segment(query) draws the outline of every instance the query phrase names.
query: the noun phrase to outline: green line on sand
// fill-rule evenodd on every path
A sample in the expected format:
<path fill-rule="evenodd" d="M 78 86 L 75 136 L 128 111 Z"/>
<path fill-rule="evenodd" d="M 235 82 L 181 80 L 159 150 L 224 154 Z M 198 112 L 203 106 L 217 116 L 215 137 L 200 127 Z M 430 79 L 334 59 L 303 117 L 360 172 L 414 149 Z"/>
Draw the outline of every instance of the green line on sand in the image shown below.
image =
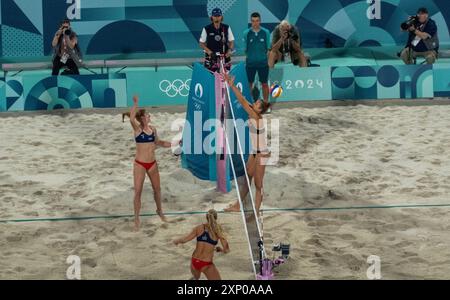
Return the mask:
<path fill-rule="evenodd" d="M 368 206 L 330 207 L 296 208 L 282 208 L 264 209 L 263 212 L 289 212 L 312 211 L 334 211 L 357 210 L 380 209 L 410 208 L 427 208 L 450 207 L 450 204 L 418 204 L 414 205 L 390 205 Z M 96 220 L 101 219 L 115 219 L 132 218 L 135 216 L 131 214 L 127 215 L 115 215 L 93 216 L 83 216 L 43 218 L 23 219 L 10 219 L 0 220 L 0 223 L 20 223 L 43 222 L 51 222 L 74 221 Z M 206 214 L 206 212 L 200 211 L 194 211 L 190 212 L 172 212 L 164 214 L 167 216 L 195 215 Z M 141 214 L 142 217 L 153 217 L 158 215 L 155 213 L 150 213 L 146 214 Z M 223 211 L 218 213 L 224 213 Z"/>

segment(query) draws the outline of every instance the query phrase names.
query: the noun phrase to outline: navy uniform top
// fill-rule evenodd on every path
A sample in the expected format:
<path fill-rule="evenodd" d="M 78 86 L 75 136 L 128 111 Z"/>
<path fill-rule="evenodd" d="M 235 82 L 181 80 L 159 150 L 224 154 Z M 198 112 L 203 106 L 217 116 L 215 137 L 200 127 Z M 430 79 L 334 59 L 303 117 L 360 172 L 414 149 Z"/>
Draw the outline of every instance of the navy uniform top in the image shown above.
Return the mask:
<path fill-rule="evenodd" d="M 227 54 L 229 48 L 228 43 L 234 41 L 234 36 L 230 26 L 225 24 L 220 24 L 219 29 L 215 28 L 214 24 L 210 24 L 203 28 L 200 40 L 201 43 L 205 43 L 208 48 L 215 53 Z"/>

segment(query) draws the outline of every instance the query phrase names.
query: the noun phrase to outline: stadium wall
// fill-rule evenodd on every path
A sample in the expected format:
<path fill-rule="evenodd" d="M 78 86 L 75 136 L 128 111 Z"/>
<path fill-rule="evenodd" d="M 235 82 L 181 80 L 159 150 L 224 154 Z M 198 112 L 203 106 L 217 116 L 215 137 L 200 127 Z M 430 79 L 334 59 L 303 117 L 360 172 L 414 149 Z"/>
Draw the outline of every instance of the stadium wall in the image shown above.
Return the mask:
<path fill-rule="evenodd" d="M 64 76 L 52 76 L 39 73 L 0 77 L 0 111 L 20 111 L 49 110 L 67 108 L 106 108 L 127 107 L 132 105 L 132 95 L 140 94 L 142 106 L 157 106 L 186 105 L 190 88 L 192 70 L 187 67 L 168 67 L 155 69 L 130 69 L 125 72 L 94 75 Z M 284 94 L 276 101 L 299 101 L 345 99 L 410 99 L 419 98 L 450 97 L 450 64 L 438 64 L 434 65 L 399 65 L 348 67 L 321 67 L 302 69 L 288 65 L 281 66 L 272 71 L 271 76 L 272 82 L 280 82 L 284 89 Z"/>

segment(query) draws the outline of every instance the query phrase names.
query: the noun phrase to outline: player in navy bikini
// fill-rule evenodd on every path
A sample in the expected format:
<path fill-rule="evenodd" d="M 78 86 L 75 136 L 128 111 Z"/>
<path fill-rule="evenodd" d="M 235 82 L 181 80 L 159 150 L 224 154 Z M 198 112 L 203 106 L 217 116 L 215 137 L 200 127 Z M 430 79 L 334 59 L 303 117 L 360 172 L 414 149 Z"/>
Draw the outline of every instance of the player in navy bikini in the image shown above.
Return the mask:
<path fill-rule="evenodd" d="M 191 272 L 195 279 L 198 280 L 203 272 L 208 280 L 221 280 L 220 274 L 213 262 L 214 253 L 215 251 L 224 253 L 228 253 L 230 250 L 222 228 L 217 222 L 217 212 L 212 209 L 206 214 L 207 223 L 198 226 L 193 229 L 191 233 L 184 237 L 174 241 L 174 245 L 184 244 L 196 238 L 197 242 L 195 251 L 193 253 L 191 263 Z M 220 240 L 222 247 L 217 246 Z"/>
<path fill-rule="evenodd" d="M 135 225 L 135 231 L 138 231 L 140 227 L 140 223 L 141 197 L 146 174 L 150 179 L 153 188 L 154 198 L 157 208 L 156 212 L 160 216 L 161 220 L 166 221 L 162 208 L 161 199 L 160 177 L 157 163 L 155 157 L 155 150 L 157 146 L 171 149 L 172 145 L 170 142 L 159 140 L 157 133 L 156 128 L 150 125 L 150 115 L 143 109 L 138 110 L 138 97 L 134 95 L 133 100 L 134 104 L 130 113 L 123 114 L 123 121 L 125 116 L 129 116 L 131 125 L 133 129 L 136 145 L 136 153 L 134 165 L 134 188 L 135 192 L 134 199 Z"/>

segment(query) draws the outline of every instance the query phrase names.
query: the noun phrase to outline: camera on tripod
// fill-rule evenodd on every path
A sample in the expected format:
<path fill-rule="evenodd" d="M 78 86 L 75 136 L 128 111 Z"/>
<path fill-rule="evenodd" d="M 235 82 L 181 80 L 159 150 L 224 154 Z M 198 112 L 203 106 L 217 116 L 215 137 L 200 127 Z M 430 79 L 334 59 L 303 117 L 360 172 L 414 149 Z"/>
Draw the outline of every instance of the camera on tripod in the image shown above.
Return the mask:
<path fill-rule="evenodd" d="M 402 23 L 401 26 L 402 30 L 406 31 L 412 26 L 417 29 L 418 28 L 420 23 L 419 20 L 418 16 L 410 16 L 408 20 Z"/>

